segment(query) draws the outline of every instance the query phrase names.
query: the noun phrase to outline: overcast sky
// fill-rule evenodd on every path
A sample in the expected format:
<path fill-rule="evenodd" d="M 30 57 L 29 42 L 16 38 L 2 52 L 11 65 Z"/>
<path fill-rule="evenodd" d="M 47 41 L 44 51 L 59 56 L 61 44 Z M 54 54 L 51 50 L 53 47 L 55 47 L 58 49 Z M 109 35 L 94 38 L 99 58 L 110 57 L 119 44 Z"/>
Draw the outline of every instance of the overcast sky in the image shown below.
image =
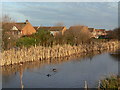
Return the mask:
<path fill-rule="evenodd" d="M 117 27 L 118 27 L 118 3 L 116 2 L 96 2 L 27 2 L 3 2 L 2 5 L 2 12 L 3 14 L 7 14 L 12 17 L 12 18 L 18 22 L 24 22 L 27 18 L 31 23 L 32 25 L 37 26 L 41 26 L 39 25 L 46 26 L 54 25 L 57 23 L 63 23 L 68 27 L 72 25 L 76 25 L 80 24 L 81 25 L 85 25 L 91 27 L 98 28 L 113 29 Z"/>

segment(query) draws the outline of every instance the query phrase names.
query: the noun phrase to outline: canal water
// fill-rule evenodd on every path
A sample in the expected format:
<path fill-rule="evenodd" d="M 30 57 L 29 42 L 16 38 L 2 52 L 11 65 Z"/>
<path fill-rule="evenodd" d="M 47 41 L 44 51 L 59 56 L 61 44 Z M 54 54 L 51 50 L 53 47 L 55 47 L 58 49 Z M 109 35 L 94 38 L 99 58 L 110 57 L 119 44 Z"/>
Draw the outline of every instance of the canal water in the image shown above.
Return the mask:
<path fill-rule="evenodd" d="M 83 88 L 84 86 L 84 82 L 87 81 L 88 85 L 90 88 L 94 88 L 97 87 L 98 83 L 98 80 L 102 79 L 110 75 L 118 74 L 118 65 L 119 59 L 115 53 L 109 54 L 111 53 L 104 53 L 100 54 L 97 54 L 90 56 L 80 58 L 71 58 L 71 60 L 67 59 L 49 61 L 43 62 L 44 61 L 39 62 L 27 63 L 22 65 L 18 65 L 6 67 L 3 67 L 2 74 L 2 87 L 5 88 L 18 88 L 22 87 L 27 88 Z"/>

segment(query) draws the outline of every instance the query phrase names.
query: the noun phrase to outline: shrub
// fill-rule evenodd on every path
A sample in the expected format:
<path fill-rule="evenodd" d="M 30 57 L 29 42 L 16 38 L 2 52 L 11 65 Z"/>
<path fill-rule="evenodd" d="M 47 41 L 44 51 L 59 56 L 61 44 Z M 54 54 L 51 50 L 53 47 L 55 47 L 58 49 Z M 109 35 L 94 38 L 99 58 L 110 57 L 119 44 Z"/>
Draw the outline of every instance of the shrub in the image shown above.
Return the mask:
<path fill-rule="evenodd" d="M 102 89 L 111 89 L 118 90 L 120 81 L 120 77 L 118 76 L 112 76 L 108 77 L 103 80 L 101 80 Z"/>
<path fill-rule="evenodd" d="M 16 46 L 21 47 L 26 46 L 24 47 L 29 47 L 36 44 L 36 42 L 35 38 L 29 37 L 21 37 L 23 38 L 19 38 L 16 44 Z"/>
<path fill-rule="evenodd" d="M 39 30 L 39 31 L 31 36 L 32 37 L 36 39 L 36 44 L 38 44 L 44 46 L 48 46 L 52 44 L 53 42 L 54 37 L 51 35 L 49 31 L 43 30 Z"/>
<path fill-rule="evenodd" d="M 50 32 L 43 30 L 41 30 L 36 33 L 28 37 L 28 36 L 23 37 L 19 39 L 18 40 L 16 45 L 18 46 L 16 47 L 24 47 L 22 46 L 29 47 L 35 45 L 49 46 L 51 46 L 53 43 L 53 37 L 50 33 Z"/>

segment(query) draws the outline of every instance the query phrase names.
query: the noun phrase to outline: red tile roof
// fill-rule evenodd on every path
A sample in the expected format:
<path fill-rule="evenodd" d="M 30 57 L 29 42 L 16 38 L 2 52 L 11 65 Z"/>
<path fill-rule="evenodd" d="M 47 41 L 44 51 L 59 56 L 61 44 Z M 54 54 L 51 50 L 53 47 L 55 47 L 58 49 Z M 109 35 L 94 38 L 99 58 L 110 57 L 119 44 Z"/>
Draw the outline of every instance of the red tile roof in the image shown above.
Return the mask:
<path fill-rule="evenodd" d="M 65 27 L 63 26 L 59 26 L 47 27 L 43 26 L 45 27 L 38 27 L 40 28 L 36 30 L 46 30 L 55 31 L 59 31 L 63 29 Z"/>
<path fill-rule="evenodd" d="M 104 32 L 106 30 L 104 29 L 95 29 L 95 31 L 99 31 Z"/>
<path fill-rule="evenodd" d="M 26 21 L 25 23 L 16 23 L 12 26 L 15 26 L 20 30 L 24 29 L 22 28 L 26 25 Z"/>
<path fill-rule="evenodd" d="M 48 30 L 53 31 L 59 31 L 64 29 L 64 26 L 55 26 L 53 27 L 52 27 Z"/>
<path fill-rule="evenodd" d="M 12 29 L 13 25 L 14 26 L 20 30 L 22 30 L 22 29 L 26 24 L 26 22 L 22 22 L 24 23 L 8 23 L 4 24 L 6 25 L 10 28 L 8 29 Z"/>

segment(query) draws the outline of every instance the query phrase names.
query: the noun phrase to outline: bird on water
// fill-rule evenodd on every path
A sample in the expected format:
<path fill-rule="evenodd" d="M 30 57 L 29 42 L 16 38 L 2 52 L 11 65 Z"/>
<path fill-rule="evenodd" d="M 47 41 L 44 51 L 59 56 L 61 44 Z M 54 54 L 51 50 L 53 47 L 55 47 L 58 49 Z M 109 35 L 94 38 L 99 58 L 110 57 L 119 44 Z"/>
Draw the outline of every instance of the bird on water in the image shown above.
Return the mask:
<path fill-rule="evenodd" d="M 50 77 L 52 75 L 48 74 L 46 76 Z"/>
<path fill-rule="evenodd" d="M 55 69 L 52 69 L 53 72 L 57 72 L 57 69 L 53 68 Z"/>

